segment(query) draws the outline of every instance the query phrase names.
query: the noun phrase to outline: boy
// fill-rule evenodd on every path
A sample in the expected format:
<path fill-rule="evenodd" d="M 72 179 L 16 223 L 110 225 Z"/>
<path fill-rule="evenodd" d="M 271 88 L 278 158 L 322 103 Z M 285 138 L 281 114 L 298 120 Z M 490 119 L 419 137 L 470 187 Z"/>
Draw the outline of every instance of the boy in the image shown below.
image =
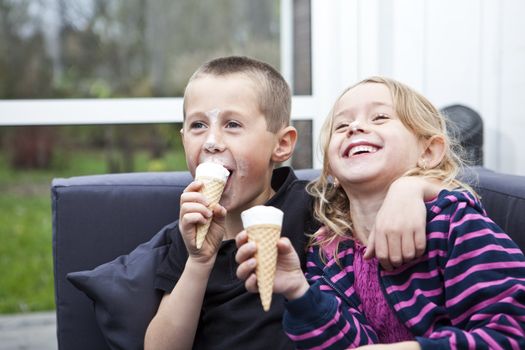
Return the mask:
<path fill-rule="evenodd" d="M 273 169 L 276 164 L 286 161 L 292 154 L 297 136 L 296 130 L 289 125 L 291 100 L 289 87 L 279 73 L 269 65 L 246 57 L 227 57 L 210 61 L 199 68 L 190 79 L 184 95 L 184 124 L 182 131 L 184 149 L 189 170 L 194 176 L 197 165 L 205 161 L 220 163 L 231 172 L 219 205 L 208 210 L 206 199 L 198 191 L 203 184 L 196 181 L 190 184 L 182 195 L 179 225 L 170 235 L 172 242 L 168 255 L 157 271 L 156 287 L 165 292 L 156 315 L 149 325 L 145 339 L 145 349 L 292 349 L 293 345 L 284 334 L 281 324 L 284 301 L 283 296 L 275 295 L 270 310 L 264 313 L 258 297 L 247 292 L 242 281 L 236 277 L 235 246 L 234 237 L 243 229 L 239 213 L 257 204 L 271 205 L 280 208 L 285 213 L 282 234 L 290 239 L 303 262 L 305 257 L 306 233 L 314 233 L 315 227 L 310 210 L 311 202 L 304 188 L 306 183 L 297 179 L 290 168 Z M 195 246 L 196 224 L 202 224 L 210 217 L 214 218 L 202 248 L 197 250 Z M 403 255 L 413 253 L 415 249 L 409 245 L 407 249 L 403 246 Z M 420 219 L 423 230 L 425 216 Z"/>

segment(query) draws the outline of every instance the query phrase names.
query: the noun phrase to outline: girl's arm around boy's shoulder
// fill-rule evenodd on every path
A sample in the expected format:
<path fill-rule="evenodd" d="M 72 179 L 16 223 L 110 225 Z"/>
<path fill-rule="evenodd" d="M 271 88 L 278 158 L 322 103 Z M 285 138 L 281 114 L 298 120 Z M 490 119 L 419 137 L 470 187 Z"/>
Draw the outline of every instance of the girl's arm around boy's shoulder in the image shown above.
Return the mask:
<path fill-rule="evenodd" d="M 403 176 L 393 182 L 390 186 L 383 203 L 377 215 L 375 224 L 369 238 L 365 258 L 369 259 L 375 255 L 384 269 L 389 271 L 420 256 L 424 253 L 426 246 L 425 228 L 426 224 L 426 212 L 425 201 L 436 197 L 443 188 L 443 184 L 437 180 L 413 176 Z"/>

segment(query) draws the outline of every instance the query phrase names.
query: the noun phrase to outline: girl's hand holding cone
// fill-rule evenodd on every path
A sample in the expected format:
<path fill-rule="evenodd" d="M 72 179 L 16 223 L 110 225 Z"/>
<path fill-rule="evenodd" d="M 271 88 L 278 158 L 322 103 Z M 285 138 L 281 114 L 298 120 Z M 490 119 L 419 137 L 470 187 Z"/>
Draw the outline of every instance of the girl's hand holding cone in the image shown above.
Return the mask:
<path fill-rule="evenodd" d="M 277 242 L 277 260 L 273 290 L 274 293 L 282 294 L 289 300 L 294 300 L 304 295 L 308 289 L 309 285 L 305 278 L 300 266 L 300 260 L 289 239 L 285 237 L 281 237 Z M 237 269 L 237 277 L 245 281 L 246 290 L 255 293 L 259 292 L 255 270 L 257 262 L 255 258 L 257 247 L 254 242 L 248 242 L 248 233 L 244 230 L 239 233 L 236 237 L 236 242 L 238 249 L 236 256 L 236 260 L 239 265 Z"/>

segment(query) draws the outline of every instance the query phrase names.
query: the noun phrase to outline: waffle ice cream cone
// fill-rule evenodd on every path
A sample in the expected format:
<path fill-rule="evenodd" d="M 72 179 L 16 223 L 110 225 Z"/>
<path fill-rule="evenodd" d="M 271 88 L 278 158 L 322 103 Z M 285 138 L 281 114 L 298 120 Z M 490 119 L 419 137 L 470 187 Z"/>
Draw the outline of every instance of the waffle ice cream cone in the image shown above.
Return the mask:
<path fill-rule="evenodd" d="M 229 174 L 229 172 L 221 164 L 206 162 L 208 163 L 201 163 L 196 169 L 196 175 L 195 179 L 201 181 L 203 185 L 200 191 L 208 200 L 210 209 L 219 203 L 221 197 Z M 197 225 L 196 242 L 197 249 L 201 248 L 211 223 L 211 218 L 207 220 L 206 224 Z"/>
<path fill-rule="evenodd" d="M 261 302 L 265 311 L 269 310 L 272 298 L 277 258 L 277 245 L 281 232 L 283 212 L 277 208 L 264 206 L 256 206 L 245 211 L 241 214 L 243 225 L 247 232 L 249 241 L 255 242 L 257 246 L 257 251 L 255 257 L 257 262 L 256 269 L 256 276 Z"/>

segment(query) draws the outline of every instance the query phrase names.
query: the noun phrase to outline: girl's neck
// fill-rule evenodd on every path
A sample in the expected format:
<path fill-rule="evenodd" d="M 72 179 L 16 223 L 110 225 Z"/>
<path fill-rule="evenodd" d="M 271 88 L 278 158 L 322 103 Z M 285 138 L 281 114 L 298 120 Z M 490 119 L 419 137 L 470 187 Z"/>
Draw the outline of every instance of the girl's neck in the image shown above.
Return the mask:
<path fill-rule="evenodd" d="M 350 211 L 354 233 L 354 237 L 363 244 L 366 245 L 368 241 L 368 238 L 375 224 L 376 218 L 386 196 L 387 190 L 384 191 L 380 191 L 364 193 L 360 192 L 346 191 L 350 204 Z"/>

